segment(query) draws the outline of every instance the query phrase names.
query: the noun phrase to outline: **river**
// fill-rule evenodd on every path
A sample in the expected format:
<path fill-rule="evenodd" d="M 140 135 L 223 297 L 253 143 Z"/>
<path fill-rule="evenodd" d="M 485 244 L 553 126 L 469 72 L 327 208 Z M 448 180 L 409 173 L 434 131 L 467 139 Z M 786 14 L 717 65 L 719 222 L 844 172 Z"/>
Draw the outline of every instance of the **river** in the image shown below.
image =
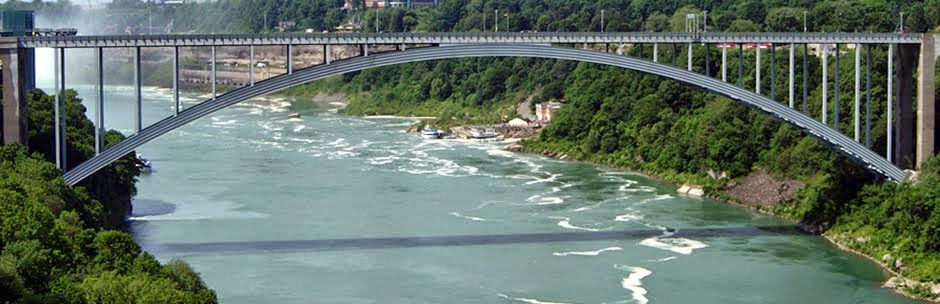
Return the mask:
<path fill-rule="evenodd" d="M 795 233 L 787 222 L 716 201 L 677 195 L 675 186 L 659 183 L 638 173 L 500 151 L 500 145 L 423 139 L 403 132 L 412 120 L 348 117 L 326 108 L 305 111 L 302 117 L 289 119 L 288 101 L 268 99 L 244 103 L 188 125 L 138 149 L 153 162 L 154 173 L 140 177 L 130 228 L 136 240 L 163 262 L 177 257 L 190 263 L 225 303 L 910 303 L 879 285 L 887 276 L 876 265 L 860 257 L 837 250 L 820 237 Z M 131 131 L 131 88 L 117 87 L 107 90 L 106 127 Z M 169 92 L 150 88 L 145 89 L 145 123 L 152 123 L 172 113 Z M 83 96 L 93 96 L 88 88 L 82 88 Z"/>

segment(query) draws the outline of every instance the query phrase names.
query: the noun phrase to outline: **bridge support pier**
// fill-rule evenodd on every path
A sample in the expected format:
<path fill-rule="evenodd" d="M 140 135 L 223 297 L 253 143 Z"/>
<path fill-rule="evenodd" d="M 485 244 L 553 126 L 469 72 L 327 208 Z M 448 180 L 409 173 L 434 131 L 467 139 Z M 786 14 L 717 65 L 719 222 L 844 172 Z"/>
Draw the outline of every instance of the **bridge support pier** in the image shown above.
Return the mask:
<path fill-rule="evenodd" d="M 860 83 L 861 75 L 860 67 L 861 57 L 861 44 L 855 44 L 855 84 L 854 125 L 854 138 L 856 142 L 860 142 L 861 138 L 861 129 L 860 112 L 861 108 L 860 104 L 861 98 L 861 87 Z"/>
<path fill-rule="evenodd" d="M 743 78 L 743 67 L 744 63 L 743 52 L 743 46 L 742 44 L 738 44 L 739 61 L 738 64 L 738 77 L 737 82 L 739 87 L 744 87 Z"/>
<path fill-rule="evenodd" d="M 938 35 L 932 34 L 924 34 L 921 46 L 920 57 L 918 61 L 917 98 L 917 153 L 916 166 L 919 167 L 934 154 L 935 134 L 936 101 L 935 78 L 936 60 L 937 56 L 936 41 Z"/>
<path fill-rule="evenodd" d="M 835 58 L 834 81 L 834 109 L 833 114 L 834 128 L 841 133 L 840 124 L 840 75 L 839 77 L 840 66 L 839 62 L 840 56 L 840 44 L 836 43 L 835 46 Z"/>
<path fill-rule="evenodd" d="M 775 91 L 776 83 L 776 74 L 775 70 L 776 66 L 775 63 L 776 45 L 772 42 L 770 52 L 770 65 L 771 69 L 770 74 L 770 96 L 772 100 L 776 100 L 776 89 Z"/>
<path fill-rule="evenodd" d="M 103 71 L 103 48 L 99 47 L 96 52 L 97 60 L 97 82 L 96 84 L 97 100 L 95 120 L 95 154 L 98 155 L 104 150 L 104 101 L 104 89 L 103 91 L 104 84 L 103 80 L 104 76 Z"/>
<path fill-rule="evenodd" d="M 65 157 L 65 118 L 63 114 L 65 113 L 65 100 L 64 96 L 65 88 L 64 77 L 65 73 L 64 56 L 64 48 L 54 49 L 55 57 L 55 73 L 54 77 L 55 91 L 56 96 L 54 102 L 54 146 L 56 167 L 65 172 L 66 168 Z"/>
<path fill-rule="evenodd" d="M 211 46 L 211 80 L 212 100 L 216 99 L 217 95 L 217 83 L 216 50 L 216 46 Z"/>
<path fill-rule="evenodd" d="M 249 48 L 249 84 L 250 86 L 254 86 L 255 82 L 255 76 L 254 74 L 255 64 L 254 45 L 250 45 Z"/>
<path fill-rule="evenodd" d="M 653 62 L 658 63 L 658 43 L 653 43 Z"/>
<path fill-rule="evenodd" d="M 789 66 L 788 73 L 788 100 L 790 108 L 795 108 L 795 92 L 794 65 L 795 45 L 791 43 L 789 47 L 788 68 Z"/>
<path fill-rule="evenodd" d="M 909 45 L 899 44 L 897 49 L 898 51 L 898 57 L 896 77 L 897 77 L 897 119 L 895 129 L 895 164 L 903 169 L 914 169 L 916 163 L 915 148 L 915 119 L 913 107 L 914 77 L 913 79 L 914 67 L 920 48 L 916 45 Z"/>
<path fill-rule="evenodd" d="M 331 62 L 331 45 L 324 45 L 324 63 L 326 64 L 330 64 Z"/>
<path fill-rule="evenodd" d="M 710 77 L 712 77 L 711 72 L 710 53 L 710 49 L 709 44 L 705 43 L 704 45 L 703 43 L 705 54 L 705 74 Z"/>
<path fill-rule="evenodd" d="M 142 128 L 142 82 L 141 59 L 141 48 L 136 46 L 134 59 L 135 61 L 134 75 L 135 85 L 135 104 L 134 109 L 135 113 L 134 120 L 134 126 L 135 130 L 134 135 L 139 134 Z"/>
<path fill-rule="evenodd" d="M 802 111 L 803 113 L 808 115 L 808 66 L 807 62 L 808 54 L 808 48 L 806 43 L 803 46 L 802 69 L 803 67 L 802 78 L 803 82 L 802 93 L 802 100 L 803 104 Z"/>
<path fill-rule="evenodd" d="M 722 81 L 727 82 L 727 47 L 726 45 L 721 47 L 722 51 L 721 76 Z"/>
<path fill-rule="evenodd" d="M 293 60 L 292 56 L 293 56 L 292 44 L 288 44 L 287 47 L 287 64 L 286 62 L 287 67 L 287 71 L 288 75 L 293 73 L 293 68 L 292 70 L 293 64 Z"/>
<path fill-rule="evenodd" d="M 866 147 L 871 148 L 871 63 L 870 58 L 871 48 L 871 44 L 866 44 L 866 53 L 865 57 L 866 61 L 866 110 L 865 133 L 865 137 Z"/>
<path fill-rule="evenodd" d="M 756 52 L 756 56 L 755 81 L 755 93 L 760 94 L 761 94 L 761 54 L 760 47 L 759 45 L 755 48 Z"/>
<path fill-rule="evenodd" d="M 8 144 L 18 143 L 24 145 L 28 144 L 28 128 L 26 91 L 30 89 L 27 78 L 28 60 L 28 49 L 17 48 L 17 37 L 4 38 L 0 39 L 0 68 L 2 68 L 2 92 L 3 96 L 2 107 L 2 121 L 3 143 Z"/>
<path fill-rule="evenodd" d="M 693 44 L 691 43 L 688 44 L 687 57 L 687 69 L 688 71 L 692 71 L 692 65 L 693 61 L 692 58 L 693 48 Z"/>
<path fill-rule="evenodd" d="M 179 96 L 180 88 L 179 65 L 179 46 L 174 47 L 173 72 L 173 86 L 174 116 L 181 114 L 180 113 L 180 101 Z"/>
<path fill-rule="evenodd" d="M 896 165 L 898 164 L 894 158 L 894 132 L 893 128 L 894 120 L 894 106 L 892 102 L 894 72 L 893 74 L 894 64 L 894 44 L 888 44 L 888 57 L 887 72 L 886 76 L 887 80 L 887 90 L 886 94 L 887 100 L 887 110 L 886 115 L 887 119 L 886 146 L 886 159 Z"/>
<path fill-rule="evenodd" d="M 821 120 L 823 124 L 828 124 L 828 86 L 829 88 L 828 79 L 828 45 L 824 44 L 821 44 L 822 50 L 822 109 L 821 114 L 822 118 Z"/>

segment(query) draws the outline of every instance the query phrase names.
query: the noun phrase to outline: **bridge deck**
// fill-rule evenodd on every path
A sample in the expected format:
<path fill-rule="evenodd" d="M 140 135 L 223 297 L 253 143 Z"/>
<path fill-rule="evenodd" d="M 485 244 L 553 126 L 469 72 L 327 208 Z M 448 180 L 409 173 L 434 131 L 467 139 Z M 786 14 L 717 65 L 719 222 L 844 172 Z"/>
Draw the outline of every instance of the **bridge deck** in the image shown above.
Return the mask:
<path fill-rule="evenodd" d="M 288 45 L 359 44 L 484 44 L 502 43 L 511 44 L 624 43 L 779 43 L 871 43 L 920 44 L 923 36 L 917 33 L 737 33 L 717 32 L 695 33 L 671 32 L 514 32 L 485 33 L 477 32 L 441 32 L 439 33 L 322 33 L 300 34 L 224 34 L 202 35 L 187 34 L 175 35 L 116 35 L 94 36 L 26 37 L 19 38 L 19 47 L 35 48 L 153 47 L 197 46 Z"/>

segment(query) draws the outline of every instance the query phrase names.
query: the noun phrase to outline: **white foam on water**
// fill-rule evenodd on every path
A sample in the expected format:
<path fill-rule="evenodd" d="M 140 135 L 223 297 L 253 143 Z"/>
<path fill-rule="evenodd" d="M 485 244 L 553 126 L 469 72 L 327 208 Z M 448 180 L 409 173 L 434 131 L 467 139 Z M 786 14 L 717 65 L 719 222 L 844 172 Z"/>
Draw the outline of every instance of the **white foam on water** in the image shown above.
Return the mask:
<path fill-rule="evenodd" d="M 483 202 L 477 206 L 469 210 L 479 210 L 487 206 L 492 205 L 496 203 L 495 201 L 485 201 Z"/>
<path fill-rule="evenodd" d="M 642 220 L 644 217 L 641 215 L 637 214 L 627 213 L 628 214 L 617 215 L 614 220 L 617 221 L 622 222 L 635 221 Z"/>
<path fill-rule="evenodd" d="M 507 299 L 520 302 L 532 304 L 570 304 L 572 303 L 557 302 L 553 302 L 543 301 L 535 299 L 527 298 L 511 297 L 507 295 L 501 293 L 497 295 L 499 296 L 506 299 Z"/>
<path fill-rule="evenodd" d="M 303 121 L 303 119 L 295 117 L 291 117 L 284 121 L 291 122 L 299 122 Z"/>
<path fill-rule="evenodd" d="M 648 260 L 648 262 L 664 262 L 677 259 L 677 257 L 675 256 L 671 256 L 667 257 L 653 260 Z"/>
<path fill-rule="evenodd" d="M 394 156 L 384 156 L 380 157 L 373 157 L 368 159 L 369 164 L 374 165 L 382 165 L 391 163 L 398 159 L 398 157 Z"/>
<path fill-rule="evenodd" d="M 558 219 L 557 225 L 566 229 L 579 230 L 595 232 L 605 230 L 611 229 L 613 227 L 599 228 L 601 229 L 583 227 L 575 226 L 570 223 L 570 218 L 564 217 L 556 217 L 552 216 L 548 218 Z"/>
<path fill-rule="evenodd" d="M 492 156 L 513 157 L 517 154 L 514 153 L 509 151 L 507 151 L 500 149 L 490 149 L 485 151 L 490 155 Z"/>
<path fill-rule="evenodd" d="M 526 201 L 530 203 L 524 204 L 518 204 L 521 205 L 551 205 L 560 204 L 564 203 L 564 199 L 560 197 L 554 196 L 544 196 L 537 194 L 527 197 Z"/>
<path fill-rule="evenodd" d="M 304 125 L 296 125 L 292 131 L 295 133 L 299 132 L 307 127 Z"/>
<path fill-rule="evenodd" d="M 625 289 L 630 291 L 632 297 L 637 303 L 644 304 L 648 303 L 649 301 L 646 295 L 648 293 L 646 289 L 642 287 L 642 279 L 653 274 L 647 268 L 616 265 L 615 268 L 626 271 L 630 271 L 630 273 L 627 277 L 622 279 L 621 286 Z"/>
<path fill-rule="evenodd" d="M 488 220 L 483 218 L 470 216 L 463 215 L 457 212 L 450 212 L 449 214 L 454 216 L 457 217 L 466 219 L 474 221 L 488 221 Z"/>
<path fill-rule="evenodd" d="M 543 183 L 552 182 L 562 175 L 563 174 L 550 174 L 548 177 L 544 178 L 537 179 L 525 183 L 526 185 L 530 185 L 539 183 Z"/>
<path fill-rule="evenodd" d="M 694 250 L 709 247 L 709 245 L 699 241 L 681 237 L 677 238 L 668 237 L 675 233 L 666 231 L 663 236 L 648 238 L 643 240 L 638 244 L 645 246 L 663 250 L 667 250 L 673 252 L 685 255 L 690 255 Z"/>
<path fill-rule="evenodd" d="M 224 126 L 233 125 L 237 123 L 237 120 L 233 119 L 229 119 L 231 120 L 220 121 L 214 120 L 212 123 L 212 125 L 219 126 Z"/>
<path fill-rule="evenodd" d="M 619 251 L 623 249 L 620 247 L 609 247 L 605 248 L 592 251 L 580 251 L 560 252 L 556 252 L 552 255 L 559 256 L 566 256 L 570 255 L 579 256 L 597 256 L 604 252 L 611 251 Z"/>
<path fill-rule="evenodd" d="M 629 188 L 638 183 L 638 181 L 625 179 L 623 180 L 624 184 L 620 186 L 619 185 L 618 191 L 627 191 Z"/>
<path fill-rule="evenodd" d="M 637 205 L 642 205 L 655 201 L 664 200 L 668 199 L 673 198 L 675 197 L 669 194 L 663 194 L 659 195 L 656 195 L 655 197 L 647 199 L 642 200 L 634 204 Z"/>
<path fill-rule="evenodd" d="M 620 191 L 627 192 L 645 192 L 643 193 L 651 192 L 655 192 L 655 188 L 654 188 L 650 186 L 642 186 L 642 185 L 635 188 L 620 189 Z"/>

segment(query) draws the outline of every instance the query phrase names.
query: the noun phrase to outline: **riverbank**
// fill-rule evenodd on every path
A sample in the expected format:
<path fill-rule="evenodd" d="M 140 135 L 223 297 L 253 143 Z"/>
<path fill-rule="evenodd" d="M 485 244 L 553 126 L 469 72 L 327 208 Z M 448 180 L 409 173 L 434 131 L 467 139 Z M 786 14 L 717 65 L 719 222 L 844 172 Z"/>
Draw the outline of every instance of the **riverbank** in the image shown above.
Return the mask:
<path fill-rule="evenodd" d="M 799 191 L 806 185 L 796 180 L 776 179 L 762 170 L 757 170 L 739 181 L 732 181 L 721 175 L 710 176 L 713 182 L 703 186 L 694 186 L 702 183 L 702 179 L 688 178 L 681 174 L 664 176 L 655 172 L 601 162 L 577 159 L 568 153 L 534 148 L 524 141 L 506 146 L 502 149 L 511 152 L 536 154 L 564 161 L 581 162 L 639 172 L 653 179 L 678 186 L 682 185 L 677 192 L 689 187 L 701 187 L 706 197 L 730 204 L 737 205 L 789 221 L 802 231 L 821 236 L 837 248 L 864 258 L 876 264 L 889 275 L 880 286 L 888 288 L 908 298 L 940 303 L 940 283 L 922 282 L 908 278 L 897 270 L 905 265 L 888 253 L 880 258 L 863 252 L 852 247 L 853 243 L 864 239 L 860 237 L 854 238 L 846 237 L 846 233 L 835 234 L 833 230 L 822 231 L 818 225 L 809 225 L 779 210 L 789 204 L 793 204 Z M 775 189 L 783 195 L 768 195 L 767 189 Z M 893 262 L 901 264 L 889 265 Z"/>

